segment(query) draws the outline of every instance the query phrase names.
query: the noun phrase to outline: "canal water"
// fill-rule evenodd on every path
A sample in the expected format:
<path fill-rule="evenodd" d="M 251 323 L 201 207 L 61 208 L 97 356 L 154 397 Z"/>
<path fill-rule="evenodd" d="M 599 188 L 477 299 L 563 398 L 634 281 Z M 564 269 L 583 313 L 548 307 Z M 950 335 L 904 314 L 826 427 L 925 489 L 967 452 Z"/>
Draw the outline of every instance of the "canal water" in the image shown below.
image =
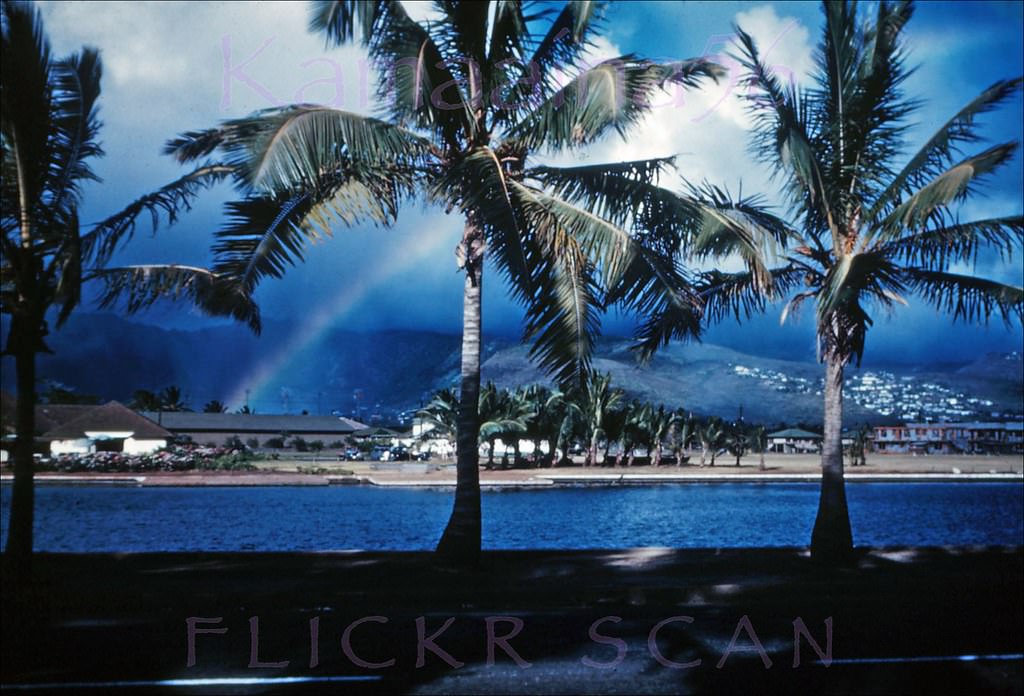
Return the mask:
<path fill-rule="evenodd" d="M 58 552 L 165 551 L 213 551 L 426 550 L 434 548 L 451 511 L 451 489 L 405 489 L 365 487 L 188 487 L 50 486 L 37 486 L 35 549 Z M 656 546 L 688 548 L 806 546 L 819 500 L 817 483 L 729 483 L 602 487 L 562 487 L 540 490 L 507 489 L 483 492 L 483 544 L 487 549 L 582 549 Z M 855 542 L 858 546 L 1024 544 L 1024 486 L 1014 483 L 854 483 L 847 486 Z M 11 486 L 0 486 L 0 511 L 5 545 Z"/>

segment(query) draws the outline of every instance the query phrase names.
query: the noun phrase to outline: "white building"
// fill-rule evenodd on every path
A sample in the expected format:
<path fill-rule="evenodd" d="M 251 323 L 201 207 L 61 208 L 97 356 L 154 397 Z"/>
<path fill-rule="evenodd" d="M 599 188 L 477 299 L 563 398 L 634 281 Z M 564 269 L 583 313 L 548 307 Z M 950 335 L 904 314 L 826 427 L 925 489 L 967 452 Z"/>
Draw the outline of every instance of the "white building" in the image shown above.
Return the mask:
<path fill-rule="evenodd" d="M 50 440 L 50 450 L 52 454 L 87 454 L 103 451 L 122 452 L 126 454 L 147 454 L 167 446 L 172 434 L 158 424 L 138 414 L 116 401 L 99 406 L 88 407 L 78 416 L 44 433 L 43 438 Z"/>

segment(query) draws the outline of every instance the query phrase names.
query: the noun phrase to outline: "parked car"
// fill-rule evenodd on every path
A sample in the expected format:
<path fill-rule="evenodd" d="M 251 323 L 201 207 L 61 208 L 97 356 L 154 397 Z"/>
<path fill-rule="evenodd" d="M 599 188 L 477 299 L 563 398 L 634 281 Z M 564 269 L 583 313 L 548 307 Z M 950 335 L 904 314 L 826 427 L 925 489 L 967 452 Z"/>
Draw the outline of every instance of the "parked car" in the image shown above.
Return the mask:
<path fill-rule="evenodd" d="M 389 458 L 393 461 L 408 461 L 412 459 L 412 455 L 406 447 L 402 446 L 397 446 L 390 449 L 391 457 Z"/>
<path fill-rule="evenodd" d="M 354 447 L 349 447 L 344 450 L 343 454 L 338 457 L 342 458 L 346 461 L 363 461 L 365 458 L 365 453 Z"/>

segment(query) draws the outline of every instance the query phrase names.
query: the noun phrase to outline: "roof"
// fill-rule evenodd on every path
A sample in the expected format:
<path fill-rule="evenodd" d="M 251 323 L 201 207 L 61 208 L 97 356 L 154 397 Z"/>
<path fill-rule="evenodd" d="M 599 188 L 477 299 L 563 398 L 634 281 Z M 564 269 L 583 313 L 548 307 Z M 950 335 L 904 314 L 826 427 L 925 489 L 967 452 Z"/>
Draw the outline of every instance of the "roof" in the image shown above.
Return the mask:
<path fill-rule="evenodd" d="M 773 438 L 809 439 L 821 439 L 822 435 L 808 431 L 796 428 L 792 428 L 770 433 L 766 437 Z"/>
<path fill-rule="evenodd" d="M 1013 431 L 1024 430 L 1024 422 L 1016 421 L 1012 422 L 942 422 L 920 423 L 907 423 L 903 425 L 889 426 L 879 426 L 879 427 L 916 429 L 917 428 L 952 428 L 974 430 L 998 430 Z"/>
<path fill-rule="evenodd" d="M 37 434 L 44 433 L 77 418 L 96 406 L 92 404 L 85 405 L 79 404 L 56 404 L 36 403 L 35 408 L 35 430 Z M 16 423 L 17 397 L 6 390 L 0 390 L 0 421 L 2 425 L 3 432 L 16 432 Z"/>
<path fill-rule="evenodd" d="M 233 413 L 158 412 L 146 411 L 141 414 L 174 432 L 219 432 L 242 433 L 246 432 L 267 433 L 278 433 L 287 432 L 291 434 L 314 433 L 332 433 L 340 435 L 348 435 L 368 426 L 349 419 L 332 416 L 241 414 Z"/>
<path fill-rule="evenodd" d="M 98 406 L 91 404 L 86 405 L 78 404 L 37 404 L 35 408 L 36 428 L 37 432 L 45 433 L 57 427 L 73 421 Z"/>
<path fill-rule="evenodd" d="M 51 439 L 75 439 L 85 437 L 87 432 L 131 432 L 134 439 L 166 439 L 172 436 L 170 432 L 151 420 L 133 411 L 117 401 L 111 401 L 101 406 L 85 406 L 86 411 L 77 417 L 58 426 L 44 433 L 44 437 Z"/>
<path fill-rule="evenodd" d="M 393 437 L 401 435 L 397 431 L 382 427 L 365 427 L 358 430 L 353 434 L 357 437 Z"/>

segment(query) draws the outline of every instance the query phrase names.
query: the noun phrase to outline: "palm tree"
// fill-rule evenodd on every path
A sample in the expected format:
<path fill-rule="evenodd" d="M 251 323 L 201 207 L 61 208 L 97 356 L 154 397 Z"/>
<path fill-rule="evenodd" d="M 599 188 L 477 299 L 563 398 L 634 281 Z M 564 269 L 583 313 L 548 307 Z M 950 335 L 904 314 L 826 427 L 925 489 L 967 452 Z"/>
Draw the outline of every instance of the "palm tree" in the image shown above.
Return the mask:
<path fill-rule="evenodd" d="M 161 215 L 173 222 L 181 208 L 187 208 L 199 191 L 228 176 L 230 166 L 204 164 L 169 185 L 136 200 L 122 210 L 89 227 L 80 223 L 79 210 L 83 183 L 98 180 L 89 163 L 103 153 L 98 141 L 100 125 L 97 115 L 102 67 L 97 49 L 86 48 L 65 58 L 53 57 L 39 12 L 31 4 L 6 1 L 2 5 L 2 38 L 0 80 L 2 95 L 2 260 L 0 264 L 0 311 L 12 317 L 4 354 L 14 355 L 18 396 L 15 471 L 6 556 L 17 573 L 28 573 L 32 547 L 33 509 L 32 456 L 37 352 L 50 352 L 45 343 L 51 319 L 59 329 L 80 302 L 83 283 L 94 279 L 105 283 L 102 305 L 109 305 L 129 289 L 128 310 L 137 309 L 162 296 L 189 296 L 212 311 L 234 312 L 239 318 L 253 319 L 255 308 L 242 296 L 234 306 L 231 291 L 207 270 L 176 266 L 108 267 L 111 257 L 134 232 L 138 215 L 149 214 L 155 227 Z"/>
<path fill-rule="evenodd" d="M 709 465 L 713 467 L 718 451 L 722 446 L 723 441 L 725 434 L 721 419 L 712 416 L 703 426 L 698 429 L 697 434 L 701 447 L 701 453 L 700 466 L 705 466 L 707 462 L 707 457 L 710 453 L 710 460 Z"/>
<path fill-rule="evenodd" d="M 736 421 L 729 429 L 725 436 L 725 441 L 727 449 L 736 459 L 736 467 L 741 466 L 741 459 L 748 451 L 751 447 L 751 437 L 742 421 Z"/>
<path fill-rule="evenodd" d="M 695 436 L 696 428 L 695 420 L 691 414 L 684 414 L 683 409 L 678 409 L 673 415 L 673 419 L 670 431 L 670 438 L 672 445 L 672 450 L 675 461 L 677 467 L 682 466 L 687 448 L 690 447 Z"/>
<path fill-rule="evenodd" d="M 754 428 L 750 435 L 750 446 L 753 451 L 759 454 L 759 462 L 758 467 L 760 471 L 766 470 L 765 461 L 765 454 L 768 445 L 767 438 L 767 430 L 765 426 L 761 425 Z"/>
<path fill-rule="evenodd" d="M 584 417 L 586 436 L 589 443 L 584 466 L 596 466 L 599 443 L 607 437 L 605 429 L 607 414 L 620 402 L 624 395 L 621 390 L 610 388 L 611 377 L 610 373 L 602 374 L 597 372 L 590 374 L 579 394 L 577 403 Z"/>
<path fill-rule="evenodd" d="M 634 465 L 636 447 L 649 439 L 651 406 L 648 404 L 633 400 L 624 408 L 624 417 L 619 438 L 620 450 L 617 465 L 630 467 Z"/>
<path fill-rule="evenodd" d="M 515 459 L 518 460 L 518 443 L 520 438 L 527 430 L 526 422 L 530 415 L 528 402 L 515 398 L 513 393 L 506 389 L 497 389 L 494 384 L 489 382 L 481 392 L 478 409 L 480 420 L 478 446 L 485 441 L 489 446 L 487 468 L 494 468 L 494 451 L 497 439 L 501 439 L 504 447 L 503 466 L 507 459 L 507 448 L 511 442 L 515 452 Z"/>
<path fill-rule="evenodd" d="M 171 384 L 160 393 L 160 406 L 161 410 L 170 412 L 191 411 L 184 399 L 180 387 Z"/>
<path fill-rule="evenodd" d="M 154 412 L 162 410 L 163 404 L 161 397 L 152 391 L 141 389 L 135 391 L 129 405 L 133 409 L 139 411 L 149 411 Z"/>
<path fill-rule="evenodd" d="M 557 389 L 553 390 L 541 385 L 531 385 L 516 392 L 528 405 L 529 416 L 526 421 L 526 437 L 534 443 L 534 453 L 536 465 L 550 466 L 554 463 L 555 451 L 571 436 L 579 409 Z M 548 442 L 548 452 L 542 456 L 542 442 Z"/>
<path fill-rule="evenodd" d="M 417 417 L 421 419 L 424 426 L 430 425 L 429 429 L 424 427 L 420 434 L 423 439 L 430 439 L 440 437 L 454 438 L 457 426 L 458 396 L 453 389 L 448 388 L 436 392 L 429 403 L 417 412 Z"/>
<path fill-rule="evenodd" d="M 908 73 L 901 34 L 914 9 L 910 2 L 879 2 L 873 18 L 850 2 L 825 2 L 823 36 L 816 57 L 815 85 L 808 89 L 785 85 L 763 61 L 752 38 L 739 29 L 739 44 L 753 125 L 753 149 L 781 181 L 793 219 L 793 227 L 757 228 L 703 236 L 697 247 L 718 253 L 740 250 L 752 271 L 767 273 L 770 245 L 782 245 L 787 270 L 803 274 L 804 287 L 790 298 L 782 317 L 807 300 L 815 300 L 819 356 L 825 367 L 821 495 L 810 546 L 815 558 L 844 558 L 852 551 L 852 537 L 845 493 L 841 441 L 844 369 L 863 355 L 872 306 L 891 309 L 909 293 L 962 321 L 987 321 L 994 313 L 1008 323 L 1024 314 L 1024 291 L 1018 287 L 949 271 L 955 263 L 974 263 L 980 250 L 990 248 L 1007 255 L 1021 246 L 1024 217 L 1017 215 L 966 221 L 956 207 L 977 192 L 980 184 L 1010 159 L 1018 144 L 1007 141 L 965 156 L 963 149 L 979 141 L 977 117 L 999 106 L 1020 90 L 1022 78 L 998 81 L 968 102 L 909 158 L 902 156 L 908 121 L 918 103 L 903 94 L 902 87 Z"/>
<path fill-rule="evenodd" d="M 211 400 L 204 405 L 203 410 L 204 413 L 226 413 L 228 409 L 223 403 L 218 400 Z"/>
<path fill-rule="evenodd" d="M 530 355 L 562 384 L 580 383 L 586 374 L 601 309 L 610 304 L 672 321 L 647 321 L 637 335 L 642 346 L 698 332 L 700 302 L 670 253 L 637 231 L 657 229 L 660 211 L 676 203 L 656 191 L 656 178 L 671 162 L 667 159 L 574 167 L 538 166 L 533 157 L 587 145 L 611 130 L 623 133 L 649 110 L 650 97 L 665 84 L 690 87 L 721 74 L 721 68 L 700 58 L 663 65 L 627 55 L 586 68 L 582 63 L 602 4 L 576 1 L 528 15 L 522 2 L 439 2 L 430 21 L 415 22 L 398 0 L 315 2 L 311 27 L 336 45 L 361 39 L 379 74 L 378 90 L 386 121 L 309 104 L 273 109 L 208 130 L 186 133 L 167 146 L 183 162 L 219 151 L 238 171 L 236 182 L 246 198 L 229 206 L 230 224 L 220 232 L 215 271 L 231 274 L 249 294 L 263 277 L 278 277 L 303 254 L 306 240 L 330 231 L 331 223 L 392 222 L 403 199 L 419 194 L 462 215 L 455 261 L 464 274 L 462 351 L 456 492 L 452 514 L 437 550 L 470 561 L 479 555 L 480 525 L 478 451 L 480 373 L 481 293 L 485 255 L 504 275 L 515 299 L 525 307 L 526 336 L 533 342 Z"/>
<path fill-rule="evenodd" d="M 665 409 L 664 405 L 659 405 L 658 409 L 652 409 L 649 422 L 650 426 L 649 452 L 651 465 L 655 467 L 660 466 L 663 454 L 663 444 L 665 439 L 669 434 L 676 421 L 677 417 L 672 411 Z"/>
<path fill-rule="evenodd" d="M 601 462 L 603 466 L 613 466 L 610 452 L 613 445 L 618 443 L 621 453 L 621 442 L 629 414 L 628 405 L 615 405 L 604 414 L 603 427 L 604 448 Z M 618 464 L 617 459 L 614 465 Z"/>
<path fill-rule="evenodd" d="M 862 466 L 866 465 L 866 450 L 871 438 L 871 430 L 867 424 L 862 424 L 852 436 L 852 441 L 849 448 L 850 462 L 850 466 Z"/>

